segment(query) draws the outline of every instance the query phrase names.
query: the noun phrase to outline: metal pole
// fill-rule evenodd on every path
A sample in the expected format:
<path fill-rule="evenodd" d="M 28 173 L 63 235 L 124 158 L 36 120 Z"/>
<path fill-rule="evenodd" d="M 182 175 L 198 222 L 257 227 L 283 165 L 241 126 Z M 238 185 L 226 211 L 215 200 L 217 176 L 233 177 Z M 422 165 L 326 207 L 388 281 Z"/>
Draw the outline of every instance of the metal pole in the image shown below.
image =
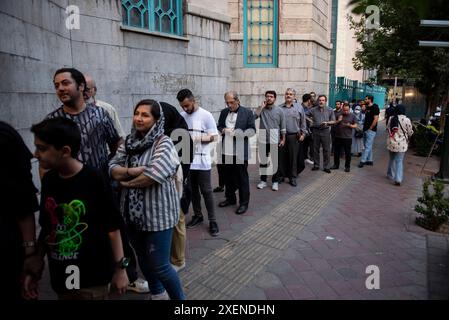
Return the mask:
<path fill-rule="evenodd" d="M 438 173 L 436 174 L 436 178 L 444 183 L 449 184 L 449 103 L 448 103 L 445 109 L 445 119 L 443 144 L 440 161 L 440 169 Z"/>
<path fill-rule="evenodd" d="M 394 85 L 393 96 L 393 105 L 396 105 L 397 104 L 396 100 L 397 94 L 396 95 L 397 85 L 397 77 L 395 77 Z"/>

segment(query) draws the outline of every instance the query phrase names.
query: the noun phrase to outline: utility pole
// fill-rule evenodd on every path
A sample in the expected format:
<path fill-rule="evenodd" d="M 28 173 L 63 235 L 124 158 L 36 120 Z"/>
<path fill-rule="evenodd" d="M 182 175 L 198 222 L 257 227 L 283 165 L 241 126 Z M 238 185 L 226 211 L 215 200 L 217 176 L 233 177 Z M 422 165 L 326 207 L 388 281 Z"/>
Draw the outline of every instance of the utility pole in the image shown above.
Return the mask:
<path fill-rule="evenodd" d="M 440 168 L 438 173 L 434 177 L 444 183 L 449 184 L 449 94 L 448 98 L 444 112 L 445 120 L 444 123 L 444 134 L 442 151 L 440 159 Z M 420 25 L 426 27 L 442 27 L 449 28 L 449 20 L 421 20 Z M 419 46 L 432 47 L 449 47 L 449 42 L 439 41 L 419 41 Z M 441 115 L 443 112 L 443 110 L 441 110 Z"/>

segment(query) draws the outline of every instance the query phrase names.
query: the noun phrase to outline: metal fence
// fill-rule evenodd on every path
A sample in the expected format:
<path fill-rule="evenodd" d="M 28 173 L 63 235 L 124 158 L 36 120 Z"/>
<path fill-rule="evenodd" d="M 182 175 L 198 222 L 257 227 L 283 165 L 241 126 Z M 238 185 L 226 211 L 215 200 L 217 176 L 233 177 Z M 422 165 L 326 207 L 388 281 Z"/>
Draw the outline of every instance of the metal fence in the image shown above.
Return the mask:
<path fill-rule="evenodd" d="M 342 101 L 347 100 L 350 102 L 354 99 L 358 100 L 360 99 L 364 99 L 366 95 L 372 95 L 374 98 L 374 103 L 378 104 L 381 109 L 385 106 L 386 102 L 386 98 L 387 92 L 386 88 L 381 86 L 375 85 L 370 85 L 365 83 L 361 83 L 356 80 L 351 80 L 344 77 L 337 77 L 337 83 L 330 83 L 329 96 L 329 106 L 334 107 L 336 99 Z"/>

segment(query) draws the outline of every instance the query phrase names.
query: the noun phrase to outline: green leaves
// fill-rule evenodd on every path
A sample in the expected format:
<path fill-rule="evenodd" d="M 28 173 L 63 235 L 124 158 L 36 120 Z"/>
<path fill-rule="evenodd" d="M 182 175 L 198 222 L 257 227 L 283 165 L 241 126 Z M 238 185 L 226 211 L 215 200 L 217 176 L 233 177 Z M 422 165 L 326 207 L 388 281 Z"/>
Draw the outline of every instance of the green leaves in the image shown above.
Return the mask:
<path fill-rule="evenodd" d="M 416 218 L 416 223 L 425 228 L 433 231 L 437 230 L 440 225 L 449 220 L 449 197 L 445 197 L 444 190 L 444 184 L 439 181 L 432 182 L 428 180 L 423 183 L 423 195 L 417 199 L 419 204 L 415 206 L 415 211 L 422 215 Z"/>

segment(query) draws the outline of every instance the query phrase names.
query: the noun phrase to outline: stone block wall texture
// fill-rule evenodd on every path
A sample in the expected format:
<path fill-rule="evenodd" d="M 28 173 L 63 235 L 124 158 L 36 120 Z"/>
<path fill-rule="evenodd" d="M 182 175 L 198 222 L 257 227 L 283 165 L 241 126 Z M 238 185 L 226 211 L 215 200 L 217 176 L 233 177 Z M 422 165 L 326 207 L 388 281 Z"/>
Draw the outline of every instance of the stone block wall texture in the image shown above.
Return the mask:
<path fill-rule="evenodd" d="M 243 0 L 228 0 L 228 11 L 232 19 L 231 30 L 230 52 L 231 70 L 230 86 L 241 93 L 242 104 L 254 108 L 258 106 L 263 99 L 263 95 L 266 90 L 275 90 L 278 94 L 277 103 L 282 103 L 285 89 L 291 87 L 296 90 L 299 99 L 303 93 L 312 91 L 327 94 L 328 88 L 330 50 L 330 34 L 331 0 L 287 0 L 279 1 L 279 33 L 278 68 L 245 68 L 243 58 Z"/>
<path fill-rule="evenodd" d="M 218 118 L 218 112 L 223 108 L 223 92 L 227 90 L 230 71 L 229 44 L 229 24 L 216 18 L 208 18 L 208 14 L 214 15 L 212 1 L 195 0 L 184 3 L 184 40 L 139 33 L 121 29 L 122 21 L 121 1 L 117 0 L 1 0 L 0 5 L 0 27 L 2 31 L 0 42 L 0 119 L 13 125 L 23 136 L 28 146 L 32 149 L 32 137 L 28 130 L 32 124 L 38 122 L 61 104 L 55 94 L 52 81 L 54 72 L 61 67 L 74 67 L 95 77 L 98 89 L 97 98 L 110 103 L 116 107 L 126 133 L 130 129 L 133 106 L 142 98 L 152 98 L 168 102 L 178 107 L 176 93 L 183 88 L 190 88 L 197 96 L 202 106 L 209 110 Z M 65 11 L 68 5 L 77 5 L 80 10 L 80 30 L 68 30 L 65 26 L 67 15 Z M 216 8 L 222 15 L 227 6 L 222 4 Z M 195 13 L 189 13 L 190 4 L 196 7 Z"/>

